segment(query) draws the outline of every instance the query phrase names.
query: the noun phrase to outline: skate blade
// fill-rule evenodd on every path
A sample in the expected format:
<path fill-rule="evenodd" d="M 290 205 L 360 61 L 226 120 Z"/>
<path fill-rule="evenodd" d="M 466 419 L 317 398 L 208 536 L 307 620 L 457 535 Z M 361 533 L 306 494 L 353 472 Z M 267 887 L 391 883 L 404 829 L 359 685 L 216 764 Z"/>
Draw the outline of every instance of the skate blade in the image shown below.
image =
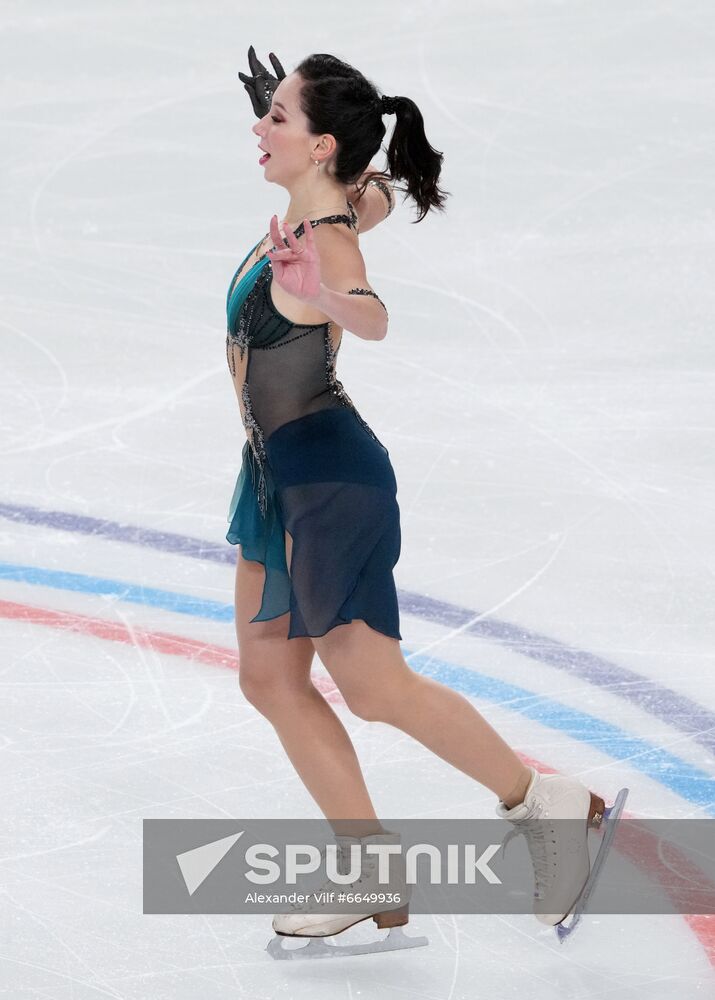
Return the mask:
<path fill-rule="evenodd" d="M 572 913 L 572 918 L 569 924 L 562 922 L 557 925 L 555 929 L 560 943 L 566 940 L 574 931 L 586 909 L 591 892 L 599 875 L 614 836 L 617 824 L 629 793 L 629 789 L 623 788 L 619 792 L 613 805 L 605 810 L 602 825 L 605 829 L 601 843 L 588 879 Z"/>
<path fill-rule="evenodd" d="M 286 936 L 276 935 L 265 948 L 273 958 L 279 960 L 296 960 L 369 954 L 414 948 L 428 945 L 428 938 L 424 936 L 407 936 L 401 926 L 390 928 L 389 933 L 383 938 L 376 941 L 353 945 L 330 945 L 321 937 L 310 937 L 307 945 L 299 948 L 287 948 L 282 944 Z"/>

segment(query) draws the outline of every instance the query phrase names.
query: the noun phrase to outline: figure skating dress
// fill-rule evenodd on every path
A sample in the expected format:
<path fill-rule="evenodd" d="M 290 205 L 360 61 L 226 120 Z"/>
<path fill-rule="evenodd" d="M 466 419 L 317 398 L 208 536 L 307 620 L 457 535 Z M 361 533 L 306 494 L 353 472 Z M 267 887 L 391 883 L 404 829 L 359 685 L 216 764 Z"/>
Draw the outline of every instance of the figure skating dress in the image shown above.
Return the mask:
<path fill-rule="evenodd" d="M 244 558 L 262 563 L 266 571 L 261 606 L 252 622 L 267 621 L 290 611 L 288 638 L 324 635 L 335 626 L 359 619 L 388 636 L 400 639 L 399 613 L 393 569 L 400 555 L 401 535 L 396 482 L 388 451 L 358 412 L 336 375 L 336 358 L 340 343 L 334 344 L 333 323 L 294 323 L 277 311 L 271 298 L 272 266 L 265 252 L 242 274 L 245 265 L 264 240 L 252 247 L 233 276 L 227 296 L 227 356 L 247 437 L 229 512 L 228 542 L 240 545 Z M 357 233 L 357 216 L 351 203 L 347 202 L 348 213 L 311 220 L 311 224 L 345 224 Z M 287 567 L 284 531 L 292 537 L 291 566 Z M 303 222 L 295 230 L 296 237 L 303 235 Z"/>

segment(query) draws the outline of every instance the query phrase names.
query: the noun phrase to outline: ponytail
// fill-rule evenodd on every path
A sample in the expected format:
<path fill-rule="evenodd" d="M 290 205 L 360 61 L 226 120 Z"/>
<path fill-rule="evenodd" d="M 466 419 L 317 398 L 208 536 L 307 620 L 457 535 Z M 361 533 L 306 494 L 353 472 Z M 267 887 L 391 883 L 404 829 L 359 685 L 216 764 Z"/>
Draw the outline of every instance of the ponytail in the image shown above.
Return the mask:
<path fill-rule="evenodd" d="M 399 96 L 391 98 L 383 98 L 381 104 L 387 114 L 392 107 L 397 118 L 387 152 L 387 160 L 390 179 L 405 180 L 407 186 L 401 190 L 415 201 L 421 214 L 415 221 L 420 222 L 432 207 L 443 212 L 446 198 L 450 192 L 440 190 L 438 183 L 444 156 L 430 144 L 425 134 L 423 117 L 417 105 L 408 97 Z"/>
<path fill-rule="evenodd" d="M 443 212 L 446 198 L 450 193 L 438 187 L 444 153 L 433 148 L 426 137 L 423 118 L 418 106 L 408 97 L 380 97 L 374 85 L 355 68 L 330 54 L 312 54 L 296 65 L 295 71 L 302 79 L 300 103 L 313 134 L 329 133 L 335 136 L 338 147 L 333 173 L 337 181 L 346 185 L 357 184 L 358 200 L 362 196 L 369 180 L 375 177 L 383 177 L 407 197 L 411 197 L 419 208 L 418 223 L 423 220 L 432 207 Z M 372 174 L 360 184 L 360 179 L 381 147 L 386 133 L 382 115 L 395 112 L 396 122 L 387 150 L 387 171 Z M 394 181 L 404 181 L 402 188 Z"/>

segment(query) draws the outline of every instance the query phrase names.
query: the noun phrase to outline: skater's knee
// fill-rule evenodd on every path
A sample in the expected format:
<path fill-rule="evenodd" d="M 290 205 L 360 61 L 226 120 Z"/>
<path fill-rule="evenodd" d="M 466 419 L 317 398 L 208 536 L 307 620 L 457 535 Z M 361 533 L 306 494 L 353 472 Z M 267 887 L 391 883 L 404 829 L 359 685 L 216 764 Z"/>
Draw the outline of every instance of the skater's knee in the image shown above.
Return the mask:
<path fill-rule="evenodd" d="M 401 708 L 405 701 L 408 687 L 411 683 L 411 679 L 407 677 L 392 680 L 374 688 L 363 683 L 342 684 L 340 689 L 346 704 L 353 714 L 365 721 L 390 723 L 394 724 L 399 717 Z"/>
<path fill-rule="evenodd" d="M 355 620 L 330 631 L 326 637 L 314 639 L 314 646 L 351 712 L 363 720 L 391 722 L 400 714 L 400 707 L 413 687 L 417 676 L 409 667 L 401 653 L 399 642 L 371 628 L 362 620 Z"/>
<path fill-rule="evenodd" d="M 239 686 L 246 699 L 261 711 L 293 701 L 301 694 L 309 692 L 311 686 L 310 671 L 313 654 L 312 650 L 298 638 L 278 644 L 268 642 L 256 644 L 239 644 Z M 289 643 L 298 644 L 298 648 L 286 648 Z"/>
<path fill-rule="evenodd" d="M 306 679 L 293 679 L 289 680 L 273 671 L 262 674 L 258 671 L 244 671 L 242 666 L 239 671 L 239 684 L 244 697 L 256 708 L 264 714 L 270 714 L 272 710 L 294 706 L 297 698 L 309 692 L 311 682 Z"/>
<path fill-rule="evenodd" d="M 373 698 L 365 697 L 362 695 L 354 695 L 343 699 L 352 714 L 364 721 L 374 722 L 385 721 L 384 716 L 384 704 L 380 703 Z"/>
<path fill-rule="evenodd" d="M 371 718 L 376 706 L 375 701 L 371 698 L 366 696 L 360 689 L 345 683 L 337 685 L 343 700 L 346 706 L 353 715 L 365 721 L 377 721 Z"/>

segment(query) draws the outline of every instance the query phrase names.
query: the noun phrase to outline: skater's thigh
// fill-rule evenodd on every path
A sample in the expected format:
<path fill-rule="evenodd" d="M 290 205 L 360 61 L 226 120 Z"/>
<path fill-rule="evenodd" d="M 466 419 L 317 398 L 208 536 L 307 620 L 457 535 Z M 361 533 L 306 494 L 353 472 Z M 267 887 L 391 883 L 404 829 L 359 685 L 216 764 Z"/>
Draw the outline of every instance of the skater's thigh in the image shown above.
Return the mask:
<path fill-rule="evenodd" d="M 245 559 L 239 544 L 235 583 L 235 620 L 239 651 L 239 669 L 241 685 L 245 691 L 249 686 L 260 689 L 305 687 L 310 681 L 310 674 L 315 648 L 310 637 L 295 637 L 288 640 L 289 612 L 268 621 L 251 622 L 260 609 L 265 579 L 265 571 L 261 563 Z"/>

